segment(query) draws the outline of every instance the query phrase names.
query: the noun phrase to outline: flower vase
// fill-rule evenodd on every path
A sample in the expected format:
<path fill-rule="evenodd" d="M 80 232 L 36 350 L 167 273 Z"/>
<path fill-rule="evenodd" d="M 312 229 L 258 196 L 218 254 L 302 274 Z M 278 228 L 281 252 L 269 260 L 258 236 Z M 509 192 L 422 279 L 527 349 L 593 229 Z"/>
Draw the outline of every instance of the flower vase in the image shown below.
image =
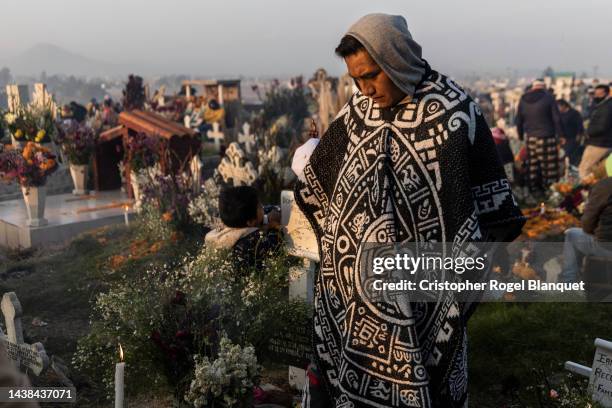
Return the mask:
<path fill-rule="evenodd" d="M 74 186 L 72 193 L 77 196 L 80 195 L 86 195 L 87 193 L 86 186 L 88 169 L 88 165 L 77 165 L 71 163 L 69 167 L 73 182 Z"/>
<path fill-rule="evenodd" d="M 27 211 L 28 219 L 26 224 L 30 227 L 40 227 L 48 224 L 48 221 L 44 217 L 46 197 L 46 186 L 32 187 L 21 186 Z"/>

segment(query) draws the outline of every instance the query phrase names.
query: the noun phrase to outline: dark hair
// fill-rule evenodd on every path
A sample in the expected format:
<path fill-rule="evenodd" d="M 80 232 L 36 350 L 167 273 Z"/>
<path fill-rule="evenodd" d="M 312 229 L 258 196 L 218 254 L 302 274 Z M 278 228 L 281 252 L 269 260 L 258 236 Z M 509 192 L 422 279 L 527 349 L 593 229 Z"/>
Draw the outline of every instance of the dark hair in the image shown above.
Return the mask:
<path fill-rule="evenodd" d="M 599 89 L 603 89 L 607 96 L 610 92 L 610 86 L 609 86 L 605 84 L 600 84 L 595 87 L 595 90 Z"/>
<path fill-rule="evenodd" d="M 569 108 L 571 108 L 571 105 L 566 100 L 562 99 L 558 99 L 557 102 L 557 103 L 559 106 L 563 106 Z"/>
<path fill-rule="evenodd" d="M 257 190 L 253 187 L 249 186 L 240 186 L 227 188 L 221 191 L 219 197 L 219 211 L 221 220 L 226 226 L 234 228 L 242 228 L 247 226 L 248 221 L 255 219 L 257 216 L 259 201 Z"/>
<path fill-rule="evenodd" d="M 339 45 L 336 47 L 335 52 L 337 56 L 344 58 L 348 56 L 352 55 L 358 52 L 360 50 L 365 48 L 355 37 L 349 35 L 345 35 L 341 40 Z"/>

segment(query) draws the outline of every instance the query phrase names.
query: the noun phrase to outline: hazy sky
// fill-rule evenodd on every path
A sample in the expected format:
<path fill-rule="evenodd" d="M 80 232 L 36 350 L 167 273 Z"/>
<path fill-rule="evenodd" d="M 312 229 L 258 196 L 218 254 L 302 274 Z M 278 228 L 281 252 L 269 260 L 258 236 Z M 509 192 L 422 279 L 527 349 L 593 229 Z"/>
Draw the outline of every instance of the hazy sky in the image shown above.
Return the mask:
<path fill-rule="evenodd" d="M 344 67 L 333 54 L 333 49 L 350 24 L 364 13 L 384 12 L 404 15 L 415 39 L 423 46 L 423 54 L 433 67 L 443 71 L 464 70 L 476 71 L 491 70 L 502 71 L 508 68 L 543 68 L 550 65 L 559 70 L 578 70 L 592 74 L 596 65 L 601 73 L 612 73 L 612 54 L 608 48 L 612 33 L 612 0 L 453 0 L 425 1 L 401 0 L 394 1 L 272 0 L 22 0 L 3 0 L 0 9 L 0 57 L 9 58 L 38 43 L 51 43 L 93 59 L 147 68 L 156 72 L 203 74 L 277 75 L 312 72 L 322 66 L 337 75 Z"/>

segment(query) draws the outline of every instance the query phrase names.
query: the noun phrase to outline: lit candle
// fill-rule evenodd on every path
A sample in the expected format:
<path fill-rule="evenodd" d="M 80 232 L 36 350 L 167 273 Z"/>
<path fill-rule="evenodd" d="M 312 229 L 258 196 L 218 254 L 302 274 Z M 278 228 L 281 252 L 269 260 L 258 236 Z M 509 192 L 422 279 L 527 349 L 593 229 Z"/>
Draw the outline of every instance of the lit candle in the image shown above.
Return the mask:
<path fill-rule="evenodd" d="M 125 225 L 128 226 L 129 226 L 129 222 L 128 211 L 129 207 L 126 203 L 126 205 L 124 205 L 124 217 Z"/>
<path fill-rule="evenodd" d="M 564 161 L 565 167 L 565 178 L 567 179 L 569 175 L 570 167 L 570 162 L 569 157 L 566 156 L 565 159 L 565 163 Z"/>
<path fill-rule="evenodd" d="M 123 408 L 124 402 L 124 378 L 125 362 L 123 362 L 124 357 L 122 348 L 120 344 L 119 345 L 120 362 L 116 364 L 115 375 L 115 408 Z"/>

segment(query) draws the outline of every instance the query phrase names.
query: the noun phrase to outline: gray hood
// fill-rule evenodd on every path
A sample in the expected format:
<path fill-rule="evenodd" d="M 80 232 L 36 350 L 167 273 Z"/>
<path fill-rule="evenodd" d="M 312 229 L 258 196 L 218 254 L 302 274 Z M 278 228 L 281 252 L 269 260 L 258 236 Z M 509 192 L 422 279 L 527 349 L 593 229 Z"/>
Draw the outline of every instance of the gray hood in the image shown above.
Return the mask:
<path fill-rule="evenodd" d="M 413 40 L 404 17 L 377 13 L 364 16 L 351 26 L 346 34 L 359 40 L 373 59 L 390 78 L 396 86 L 408 95 L 412 96 L 417 85 L 421 80 L 426 70 L 427 63 L 421 58 L 421 46 Z"/>

